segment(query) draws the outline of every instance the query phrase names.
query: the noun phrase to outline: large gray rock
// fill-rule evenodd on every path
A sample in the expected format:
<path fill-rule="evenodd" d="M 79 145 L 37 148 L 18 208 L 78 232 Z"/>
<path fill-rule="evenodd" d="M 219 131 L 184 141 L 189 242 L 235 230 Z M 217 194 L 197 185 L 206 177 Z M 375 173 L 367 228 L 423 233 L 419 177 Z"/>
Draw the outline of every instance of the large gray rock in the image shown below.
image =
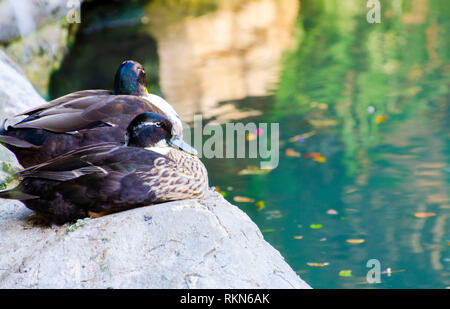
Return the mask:
<path fill-rule="evenodd" d="M 37 105 L 44 104 L 45 100 L 40 96 L 24 74 L 18 65 L 11 60 L 1 49 L 0 52 L 0 125 L 6 117 L 9 123 L 14 123 L 17 119 L 13 116 L 23 111 Z M 4 187 L 9 181 L 8 179 L 12 172 L 13 172 L 21 167 L 13 153 L 0 144 L 0 187 Z"/>
<path fill-rule="evenodd" d="M 0 104 L 1 118 L 7 117 L 11 117 L 32 107 L 42 104 L 46 102 L 38 93 L 21 70 L 4 52 L 0 50 Z"/>
<path fill-rule="evenodd" d="M 0 288 L 279 288 L 310 288 L 288 265 L 278 251 L 266 242 L 258 228 L 243 211 L 224 200 L 220 194 L 211 192 L 206 200 L 189 200 L 166 203 L 122 212 L 95 219 L 89 219 L 76 226 L 65 225 L 49 227 L 36 223 L 36 216 L 19 202 L 9 202 L 0 207 Z"/>

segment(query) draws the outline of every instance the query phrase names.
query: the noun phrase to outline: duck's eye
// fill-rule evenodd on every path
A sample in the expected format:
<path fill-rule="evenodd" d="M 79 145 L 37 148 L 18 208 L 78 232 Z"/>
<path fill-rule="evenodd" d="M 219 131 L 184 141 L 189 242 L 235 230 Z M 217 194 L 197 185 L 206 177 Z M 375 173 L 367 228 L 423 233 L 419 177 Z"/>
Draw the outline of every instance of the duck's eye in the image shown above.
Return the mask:
<path fill-rule="evenodd" d="M 154 125 L 159 128 L 163 125 L 159 122 L 156 122 Z"/>

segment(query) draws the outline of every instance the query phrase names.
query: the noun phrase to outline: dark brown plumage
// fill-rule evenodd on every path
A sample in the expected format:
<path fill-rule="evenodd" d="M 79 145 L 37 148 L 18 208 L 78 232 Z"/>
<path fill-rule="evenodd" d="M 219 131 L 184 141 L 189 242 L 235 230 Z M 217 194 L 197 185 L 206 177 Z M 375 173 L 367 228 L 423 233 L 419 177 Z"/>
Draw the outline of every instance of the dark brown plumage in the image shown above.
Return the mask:
<path fill-rule="evenodd" d="M 127 145 L 120 145 L 116 143 L 105 143 L 86 146 L 72 151 L 47 162 L 24 170 L 18 173 L 23 179 L 15 189 L 0 192 L 0 197 L 23 200 L 26 206 L 54 222 L 59 224 L 72 220 L 85 217 L 91 212 L 115 211 L 168 201 L 191 198 L 203 198 L 208 188 L 208 178 L 206 169 L 198 157 L 170 145 L 176 143 L 177 139 L 172 136 L 172 125 L 165 116 L 153 113 L 144 113 L 133 120 L 127 130 Z"/>
<path fill-rule="evenodd" d="M 173 121 L 178 135 L 182 136 L 181 122 L 176 113 L 163 99 L 154 95 L 149 95 L 146 90 L 145 73 L 141 65 L 131 61 L 126 61 L 120 66 L 116 75 L 114 93 L 107 90 L 85 90 L 72 93 L 20 114 L 29 116 L 15 125 L 0 130 L 0 141 L 15 154 L 22 166 L 27 167 L 42 163 L 69 151 L 84 146 L 104 142 L 123 142 L 126 128 L 131 120 L 137 115 L 144 112 L 154 112 L 163 114 Z"/>

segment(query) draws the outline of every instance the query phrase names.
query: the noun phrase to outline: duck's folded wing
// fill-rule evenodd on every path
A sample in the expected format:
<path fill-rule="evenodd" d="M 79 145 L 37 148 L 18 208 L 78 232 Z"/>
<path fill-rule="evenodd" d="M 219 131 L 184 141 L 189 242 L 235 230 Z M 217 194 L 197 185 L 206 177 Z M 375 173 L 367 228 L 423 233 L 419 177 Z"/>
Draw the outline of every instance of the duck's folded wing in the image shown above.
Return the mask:
<path fill-rule="evenodd" d="M 0 142 L 10 145 L 20 148 L 39 148 L 39 146 L 33 144 L 23 139 L 18 138 L 10 136 L 4 135 L 0 135 Z"/>
<path fill-rule="evenodd" d="M 161 157 L 165 157 L 168 162 L 171 160 L 156 152 L 148 151 L 143 148 L 125 147 L 116 143 L 105 143 L 101 144 L 85 146 L 73 151 L 36 166 L 28 168 L 18 173 L 23 177 L 34 177 L 62 181 L 66 181 L 90 174 L 107 175 L 111 172 L 129 173 L 145 166 L 152 165 L 155 159 Z"/>
<path fill-rule="evenodd" d="M 145 99 L 137 96 L 127 95 L 117 95 L 104 100 L 98 101 L 95 105 L 91 105 L 84 110 L 81 116 L 84 120 L 93 121 L 112 119 L 114 119 L 123 115 L 137 115 L 144 112 L 149 112 L 162 113 L 162 111 L 155 106 L 151 104 Z"/>
<path fill-rule="evenodd" d="M 43 111 L 36 117 L 28 121 L 23 121 L 15 125 L 14 128 L 39 128 L 58 133 L 65 133 L 90 128 L 95 124 L 103 123 L 104 125 L 111 126 L 117 125 L 122 119 L 129 121 L 128 117 L 124 117 L 124 115 L 129 115 L 133 116 L 143 112 L 151 111 L 156 112 L 162 112 L 158 109 L 150 104 L 146 100 L 136 96 L 122 95 L 101 95 L 97 96 L 91 96 L 79 98 Z M 122 125 L 129 125 L 127 123 Z"/>
<path fill-rule="evenodd" d="M 116 143 L 103 143 L 101 144 L 84 146 L 41 164 L 27 168 L 19 172 L 18 175 L 22 177 L 33 177 L 64 181 L 76 178 L 91 173 L 103 173 L 106 171 L 85 159 L 91 157 L 95 158 L 99 157 L 103 154 L 106 158 L 108 153 L 113 152 L 121 146 Z"/>
<path fill-rule="evenodd" d="M 90 96 L 107 95 L 111 95 L 113 91 L 100 89 L 96 89 L 94 90 L 84 90 L 71 93 L 53 100 L 39 106 L 35 107 L 17 115 L 16 116 L 30 115 L 39 112 L 59 105 L 64 104 L 73 100 L 81 98 Z"/>

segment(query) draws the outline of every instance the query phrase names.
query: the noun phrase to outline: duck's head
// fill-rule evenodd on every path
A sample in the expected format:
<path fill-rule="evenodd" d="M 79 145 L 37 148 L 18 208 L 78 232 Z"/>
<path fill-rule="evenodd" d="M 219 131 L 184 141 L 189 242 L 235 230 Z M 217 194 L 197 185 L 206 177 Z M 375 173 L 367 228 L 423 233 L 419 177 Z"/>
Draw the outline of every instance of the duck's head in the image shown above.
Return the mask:
<path fill-rule="evenodd" d="M 173 126 L 167 117 L 157 113 L 149 112 L 145 112 L 135 117 L 130 123 L 127 129 L 125 141 L 127 146 L 140 147 L 146 148 L 161 153 L 166 154 L 170 151 L 170 147 L 182 150 L 193 155 L 197 155 L 197 151 L 193 147 L 186 143 L 179 137 L 172 134 L 173 130 Z"/>
<path fill-rule="evenodd" d="M 122 63 L 117 70 L 115 75 L 114 84 L 114 94 L 119 95 L 130 95 L 143 96 L 147 94 L 146 79 L 146 75 L 145 71 L 143 67 L 140 63 L 131 60 L 127 60 Z"/>
<path fill-rule="evenodd" d="M 174 108 L 166 101 L 157 95 L 149 94 L 146 85 L 146 74 L 142 65 L 135 61 L 127 60 L 120 65 L 115 75 L 114 86 L 114 95 L 133 95 L 140 96 L 145 98 L 169 117 L 170 120 L 174 126 L 173 129 L 174 134 L 182 138 L 183 134 L 183 128 L 181 120 Z"/>

